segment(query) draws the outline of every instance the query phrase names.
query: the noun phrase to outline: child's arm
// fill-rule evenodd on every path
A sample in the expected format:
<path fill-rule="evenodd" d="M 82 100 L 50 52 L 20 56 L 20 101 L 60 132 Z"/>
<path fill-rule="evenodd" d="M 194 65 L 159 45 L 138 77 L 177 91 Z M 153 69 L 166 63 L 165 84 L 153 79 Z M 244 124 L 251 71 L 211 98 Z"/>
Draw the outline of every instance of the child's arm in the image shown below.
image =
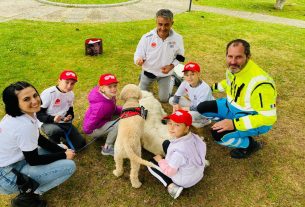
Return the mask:
<path fill-rule="evenodd" d="M 37 117 L 41 122 L 46 123 L 54 123 L 54 120 L 55 116 L 48 115 L 47 112 L 47 108 L 42 108 L 42 106 L 39 112 L 37 112 Z"/>
<path fill-rule="evenodd" d="M 173 112 L 175 112 L 177 110 L 181 109 L 181 107 L 179 103 L 181 96 L 183 96 L 186 92 L 186 86 L 185 88 L 186 81 L 183 81 L 178 88 L 173 98 Z"/>
<path fill-rule="evenodd" d="M 120 115 L 122 111 L 122 106 L 116 106 L 116 111 L 115 109 L 114 115 Z"/>
<path fill-rule="evenodd" d="M 170 157 L 166 157 L 165 159 L 162 159 L 158 161 L 158 165 L 159 165 L 163 173 L 169 177 L 170 177 L 174 176 L 177 172 L 180 166 L 182 166 L 186 161 L 184 157 L 184 156 L 177 152 L 173 152 Z"/>
<path fill-rule="evenodd" d="M 73 106 L 71 106 L 67 112 L 64 119 L 64 122 L 67 122 L 74 119 L 74 113 Z"/>

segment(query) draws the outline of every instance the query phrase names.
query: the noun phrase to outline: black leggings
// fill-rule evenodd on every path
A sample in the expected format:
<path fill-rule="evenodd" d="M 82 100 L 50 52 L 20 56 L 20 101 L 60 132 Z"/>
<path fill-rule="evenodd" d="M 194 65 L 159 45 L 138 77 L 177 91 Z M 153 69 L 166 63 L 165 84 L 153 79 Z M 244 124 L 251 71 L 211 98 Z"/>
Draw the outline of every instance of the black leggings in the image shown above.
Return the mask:
<path fill-rule="evenodd" d="M 157 169 L 148 167 L 150 173 L 160 181 L 162 182 L 165 187 L 166 187 L 170 184 L 173 183 L 172 179 L 165 175 L 161 172 L 158 170 Z M 170 142 L 169 140 L 165 140 L 162 144 L 163 150 L 165 153 L 166 155 L 167 151 L 167 150 L 169 146 Z M 156 165 L 159 166 L 157 161 L 153 159 L 149 160 Z"/>

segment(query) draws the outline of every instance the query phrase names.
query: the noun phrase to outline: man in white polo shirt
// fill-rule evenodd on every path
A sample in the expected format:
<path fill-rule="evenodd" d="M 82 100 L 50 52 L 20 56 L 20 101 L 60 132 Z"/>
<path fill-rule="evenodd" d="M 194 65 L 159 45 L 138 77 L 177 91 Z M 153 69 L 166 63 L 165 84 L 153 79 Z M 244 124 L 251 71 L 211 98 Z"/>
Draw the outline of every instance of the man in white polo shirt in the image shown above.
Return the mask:
<path fill-rule="evenodd" d="M 134 61 L 136 65 L 142 66 L 141 76 L 139 85 L 142 90 L 149 90 L 149 88 L 154 81 L 158 81 L 158 90 L 159 98 L 161 102 L 167 102 L 172 91 L 172 87 L 171 76 L 174 73 L 173 68 L 180 63 L 176 59 L 177 55 L 184 55 L 184 49 L 183 40 L 182 36 L 177 33 L 172 29 L 171 29 L 174 22 L 173 19 L 173 14 L 170 10 L 166 9 L 160 9 L 156 14 L 156 21 L 157 27 L 144 35 L 142 37 L 137 47 L 136 51 L 134 55 Z"/>

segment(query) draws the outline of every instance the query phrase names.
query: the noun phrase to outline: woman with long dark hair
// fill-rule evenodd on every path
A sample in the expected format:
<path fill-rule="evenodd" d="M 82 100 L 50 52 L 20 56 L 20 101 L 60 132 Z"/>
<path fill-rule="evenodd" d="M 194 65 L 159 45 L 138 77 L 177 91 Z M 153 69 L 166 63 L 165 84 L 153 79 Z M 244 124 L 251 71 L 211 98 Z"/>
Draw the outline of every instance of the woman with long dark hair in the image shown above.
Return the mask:
<path fill-rule="evenodd" d="M 40 110 L 41 100 L 38 92 L 32 85 L 26 82 L 21 81 L 12 84 L 5 88 L 2 95 L 6 114 L 0 122 L 0 194 L 11 194 L 19 192 L 21 193 L 11 201 L 12 206 L 25 206 L 27 207 L 46 206 L 46 202 L 40 198 L 42 194 L 64 182 L 75 172 L 76 167 L 73 159 L 75 155 L 74 151 L 66 148 L 64 145 L 60 147 L 39 134 L 39 128 L 41 124 L 36 117 L 36 113 Z"/>

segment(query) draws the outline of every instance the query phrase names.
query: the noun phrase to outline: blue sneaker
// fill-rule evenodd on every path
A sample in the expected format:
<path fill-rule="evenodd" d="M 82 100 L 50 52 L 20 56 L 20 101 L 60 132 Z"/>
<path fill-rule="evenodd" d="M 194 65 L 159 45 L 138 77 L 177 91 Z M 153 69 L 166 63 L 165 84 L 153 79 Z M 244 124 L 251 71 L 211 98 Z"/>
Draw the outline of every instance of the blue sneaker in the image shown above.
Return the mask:
<path fill-rule="evenodd" d="M 102 155 L 107 155 L 105 156 L 109 155 L 114 156 L 114 147 L 109 145 L 110 146 L 104 147 L 103 145 L 101 152 Z"/>

